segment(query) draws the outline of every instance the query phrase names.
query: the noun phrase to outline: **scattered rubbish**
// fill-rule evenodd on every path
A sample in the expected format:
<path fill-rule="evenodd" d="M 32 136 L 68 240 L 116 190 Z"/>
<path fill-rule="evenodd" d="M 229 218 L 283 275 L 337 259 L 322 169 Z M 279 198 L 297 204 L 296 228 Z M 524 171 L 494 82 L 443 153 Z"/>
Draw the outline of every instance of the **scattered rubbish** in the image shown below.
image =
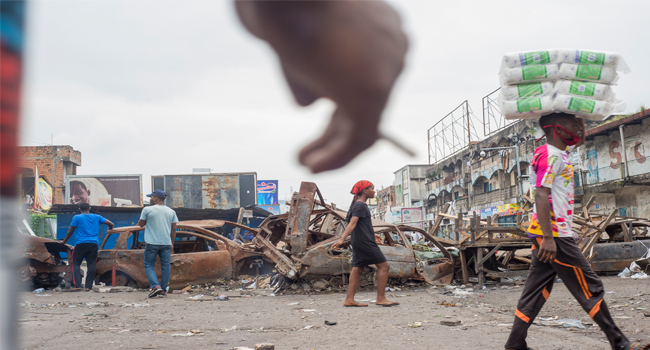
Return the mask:
<path fill-rule="evenodd" d="M 255 350 L 275 350 L 275 347 L 273 343 L 258 343 L 260 344 L 255 344 Z"/>
<path fill-rule="evenodd" d="M 225 295 L 219 295 L 217 298 L 217 300 L 222 301 L 228 301 L 229 299 L 229 297 Z"/>
<path fill-rule="evenodd" d="M 134 289 L 132 287 L 122 286 L 110 287 L 112 286 L 105 287 L 96 285 L 92 287 L 93 292 L 104 293 L 109 293 L 128 292 L 132 292 Z"/>
<path fill-rule="evenodd" d="M 190 297 L 187 298 L 189 299 L 198 300 L 204 297 L 204 295 L 202 294 L 198 294 L 198 295 Z"/>
<path fill-rule="evenodd" d="M 301 312 L 314 312 L 318 310 L 315 309 L 301 309 Z"/>
<path fill-rule="evenodd" d="M 630 278 L 635 279 L 644 279 L 650 277 L 644 272 L 639 272 L 631 276 L 630 277 Z"/>
<path fill-rule="evenodd" d="M 186 333 L 176 333 L 172 334 L 172 337 L 185 337 L 197 335 L 204 335 L 202 331 L 198 330 L 191 330 Z"/>
<path fill-rule="evenodd" d="M 289 306 L 298 305 L 301 303 L 297 302 L 295 302 L 287 304 Z"/>
<path fill-rule="evenodd" d="M 442 325 L 449 326 L 457 326 L 461 325 L 462 322 L 460 321 L 453 321 L 444 320 L 440 321 L 441 326 Z"/>
<path fill-rule="evenodd" d="M 52 295 L 50 294 L 37 294 L 37 296 L 42 297 L 48 297 Z"/>
<path fill-rule="evenodd" d="M 324 324 L 329 326 L 333 326 L 337 324 L 337 322 L 333 322 L 325 320 L 324 323 Z"/>
<path fill-rule="evenodd" d="M 311 325 L 308 325 L 303 328 L 303 329 L 307 330 L 312 328 L 315 326 Z"/>
<path fill-rule="evenodd" d="M 587 329 L 586 328 L 579 319 L 560 319 L 557 315 L 552 317 L 538 317 L 533 323 L 545 326 L 559 326 L 569 328 Z"/>
<path fill-rule="evenodd" d="M 417 328 L 422 327 L 422 322 L 415 322 L 411 324 L 407 324 L 407 327 L 413 328 Z"/>
<path fill-rule="evenodd" d="M 627 267 L 617 275 L 619 276 L 617 277 L 626 278 L 631 276 L 631 272 Z"/>
<path fill-rule="evenodd" d="M 46 290 L 43 288 L 39 288 L 33 291 L 33 292 L 37 294 L 40 294 L 44 292 Z"/>

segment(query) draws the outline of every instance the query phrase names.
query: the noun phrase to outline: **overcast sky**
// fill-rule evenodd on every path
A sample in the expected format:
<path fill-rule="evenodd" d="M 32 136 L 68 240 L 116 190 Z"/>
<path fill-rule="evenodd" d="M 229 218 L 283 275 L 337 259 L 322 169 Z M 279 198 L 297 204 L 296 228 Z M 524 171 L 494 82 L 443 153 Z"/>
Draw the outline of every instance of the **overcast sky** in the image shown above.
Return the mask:
<path fill-rule="evenodd" d="M 279 197 L 286 200 L 302 181 L 316 181 L 326 199 L 346 208 L 351 200 L 349 191 L 356 180 L 369 179 L 378 187 L 392 185 L 395 171 L 407 164 L 427 164 L 427 129 L 467 99 L 475 115 L 481 117 L 481 98 L 498 87 L 497 73 L 504 52 L 560 48 L 577 48 L 620 52 L 633 72 L 622 76 L 614 90 L 630 111 L 650 105 L 647 83 L 650 79 L 650 32 L 644 19 L 650 11 L 649 1 L 561 1 L 557 2 L 499 1 L 390 1 L 402 15 L 411 43 L 407 66 L 396 87 L 381 127 L 419 152 L 417 158 L 409 158 L 382 140 L 343 169 L 314 176 L 296 162 L 298 149 L 321 133 L 332 111 L 332 103 L 323 100 L 305 109 L 295 105 L 279 70 L 277 59 L 267 45 L 249 35 L 239 23 L 230 1 L 89 1 L 55 1 L 29 2 L 22 145 L 69 144 L 82 153 L 82 164 L 77 174 L 142 174 L 145 194 L 151 189 L 151 175 L 191 173 L 192 168 L 205 167 L 217 172 L 257 172 L 259 180 L 280 179 Z"/>

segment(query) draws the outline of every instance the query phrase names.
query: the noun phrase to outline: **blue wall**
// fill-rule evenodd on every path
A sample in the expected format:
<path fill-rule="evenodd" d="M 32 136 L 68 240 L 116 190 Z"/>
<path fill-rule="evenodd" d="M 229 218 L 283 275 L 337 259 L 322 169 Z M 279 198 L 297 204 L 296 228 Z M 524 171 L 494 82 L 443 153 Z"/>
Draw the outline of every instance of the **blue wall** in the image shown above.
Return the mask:
<path fill-rule="evenodd" d="M 103 213 L 102 216 L 114 223 L 116 227 L 132 226 L 136 225 L 140 217 L 140 213 Z M 78 214 L 66 213 L 59 213 L 57 216 L 57 239 L 64 239 L 70 226 L 73 217 Z M 106 235 L 107 225 L 100 225 L 99 239 L 99 243 L 101 243 Z M 114 247 L 117 235 L 113 235 L 107 243 L 105 247 L 106 249 L 110 249 Z M 74 233 L 69 240 L 67 244 L 75 245 L 76 239 L 76 233 Z"/>

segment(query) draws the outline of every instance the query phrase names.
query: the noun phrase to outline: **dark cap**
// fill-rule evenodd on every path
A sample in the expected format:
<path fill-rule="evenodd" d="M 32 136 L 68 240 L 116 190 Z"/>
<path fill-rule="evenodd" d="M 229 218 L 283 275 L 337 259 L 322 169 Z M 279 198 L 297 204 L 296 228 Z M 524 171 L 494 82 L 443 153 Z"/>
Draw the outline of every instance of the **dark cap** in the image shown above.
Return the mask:
<path fill-rule="evenodd" d="M 150 194 L 145 195 L 148 197 L 155 196 L 159 197 L 166 198 L 167 195 L 165 191 L 158 189 L 154 191 Z"/>

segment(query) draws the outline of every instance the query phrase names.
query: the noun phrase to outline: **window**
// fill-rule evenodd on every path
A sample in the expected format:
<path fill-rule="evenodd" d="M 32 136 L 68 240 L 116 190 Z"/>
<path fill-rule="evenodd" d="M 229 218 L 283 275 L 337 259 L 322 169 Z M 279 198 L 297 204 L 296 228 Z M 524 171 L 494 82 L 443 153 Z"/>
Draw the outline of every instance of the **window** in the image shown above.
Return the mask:
<path fill-rule="evenodd" d="M 485 193 L 489 192 L 490 188 L 490 184 L 488 183 L 484 183 L 483 186 L 483 192 Z"/>
<path fill-rule="evenodd" d="M 459 198 L 459 193 L 460 192 L 456 191 L 454 193 L 454 198 L 455 200 Z"/>

